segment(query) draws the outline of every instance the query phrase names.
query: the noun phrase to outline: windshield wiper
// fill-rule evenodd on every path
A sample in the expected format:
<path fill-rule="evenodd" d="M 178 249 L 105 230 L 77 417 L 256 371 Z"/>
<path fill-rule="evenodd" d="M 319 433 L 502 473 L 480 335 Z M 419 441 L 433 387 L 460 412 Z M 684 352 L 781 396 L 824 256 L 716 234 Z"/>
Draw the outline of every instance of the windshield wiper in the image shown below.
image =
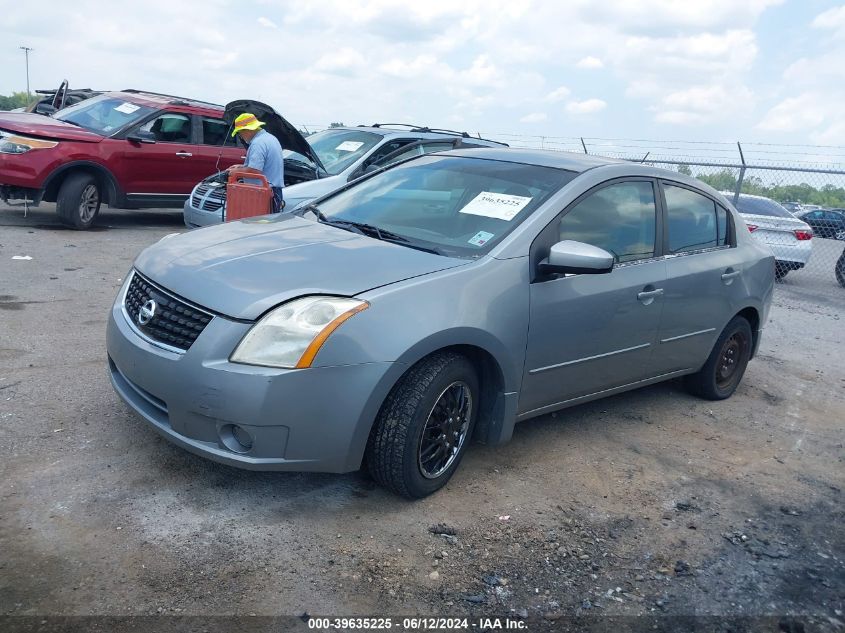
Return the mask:
<path fill-rule="evenodd" d="M 313 213 L 321 223 L 343 229 L 352 231 L 369 237 L 373 237 L 382 241 L 397 243 L 418 250 L 435 254 L 443 255 L 438 249 L 431 247 L 423 246 L 413 242 L 408 238 L 385 229 L 368 224 L 354 221 L 330 218 L 323 214 L 315 204 L 309 204 L 301 210 L 304 211 L 309 211 Z"/>

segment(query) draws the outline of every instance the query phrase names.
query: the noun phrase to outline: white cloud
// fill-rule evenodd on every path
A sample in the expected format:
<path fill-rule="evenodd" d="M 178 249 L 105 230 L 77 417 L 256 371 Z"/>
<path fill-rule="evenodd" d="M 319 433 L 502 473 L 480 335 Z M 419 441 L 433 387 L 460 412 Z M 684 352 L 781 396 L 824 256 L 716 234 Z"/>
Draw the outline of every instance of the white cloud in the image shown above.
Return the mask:
<path fill-rule="evenodd" d="M 823 12 L 815 17 L 811 24 L 812 27 L 820 29 L 828 29 L 832 30 L 845 28 L 845 5 L 837 7 L 834 7 Z"/>
<path fill-rule="evenodd" d="M 57 5 L 46 15 L 35 15 L 22 3 L 11 3 L 0 26 L 0 39 L 34 46 L 31 68 L 34 88 L 57 85 L 69 67 L 71 85 L 110 88 L 128 85 L 224 103 L 232 98 L 251 97 L 276 105 L 291 122 L 317 124 L 333 121 L 412 120 L 445 127 L 450 120 L 475 129 L 506 129 L 517 120 L 552 110 L 584 114 L 601 111 L 615 94 L 626 94 L 625 108 L 617 107 L 602 120 L 603 132 L 628 135 L 626 112 L 633 112 L 642 123 L 696 121 L 729 124 L 734 116 L 732 109 L 704 111 L 697 100 L 680 96 L 699 86 L 722 86 L 730 93 L 746 91 L 757 55 L 756 22 L 771 0 L 701 0 L 685 3 L 656 0 L 571 0 L 562 4 L 529 0 L 433 0 L 413 4 L 402 0 L 325 0 L 319 4 L 292 0 L 246 0 L 237 12 L 221 0 L 147 0 L 142 4 L 118 4 L 104 14 L 100 0 L 79 0 L 71 6 Z M 11 71 L 0 74 L 0 94 L 22 89 L 20 50 L 0 50 L 0 66 Z M 600 83 L 566 86 L 574 66 L 584 69 L 604 68 Z M 551 133 L 566 133 L 563 117 L 550 116 L 541 125 Z M 596 122 L 585 117 L 579 124 L 583 133 Z M 78 32 L 97 32 L 97 38 L 73 37 Z M 265 63 L 245 64 L 258 52 Z M 155 45 L 144 36 L 153 28 L 157 34 Z M 575 73 L 579 80 L 590 80 L 590 73 Z M 308 98 L 291 99 L 294 92 Z M 568 26 L 561 37 L 560 24 Z"/>
<path fill-rule="evenodd" d="M 581 59 L 576 63 L 576 67 L 583 69 L 600 69 L 604 67 L 602 60 L 596 57 L 592 56 L 588 56 Z"/>
<path fill-rule="evenodd" d="M 535 123 L 545 121 L 547 118 L 547 114 L 540 112 L 533 112 L 535 113 L 530 113 L 520 118 L 518 122 L 525 123 Z"/>
<path fill-rule="evenodd" d="M 757 127 L 762 130 L 769 131 L 805 131 L 822 125 L 825 121 L 828 108 L 822 94 L 805 93 L 799 96 L 785 99 L 769 110 Z"/>
<path fill-rule="evenodd" d="M 567 103 L 565 109 L 571 114 L 590 114 L 598 112 L 604 109 L 607 105 L 606 101 L 596 98 L 592 98 L 581 101 L 571 101 Z"/>
<path fill-rule="evenodd" d="M 567 98 L 571 93 L 570 89 L 564 86 L 561 86 L 556 89 L 548 93 L 544 98 L 545 101 L 550 102 L 558 102 L 563 100 Z"/>
<path fill-rule="evenodd" d="M 753 107 L 754 97 L 750 90 L 742 86 L 730 88 L 722 85 L 710 85 L 708 86 L 698 86 L 670 93 L 658 105 L 653 108 L 656 112 L 655 120 L 660 123 L 679 124 L 683 125 L 707 123 L 721 119 L 727 114 L 733 116 L 750 111 Z"/>
<path fill-rule="evenodd" d="M 366 65 L 366 61 L 362 54 L 357 50 L 349 47 L 345 47 L 325 54 L 319 58 L 315 64 L 316 70 L 332 73 L 344 74 Z"/>

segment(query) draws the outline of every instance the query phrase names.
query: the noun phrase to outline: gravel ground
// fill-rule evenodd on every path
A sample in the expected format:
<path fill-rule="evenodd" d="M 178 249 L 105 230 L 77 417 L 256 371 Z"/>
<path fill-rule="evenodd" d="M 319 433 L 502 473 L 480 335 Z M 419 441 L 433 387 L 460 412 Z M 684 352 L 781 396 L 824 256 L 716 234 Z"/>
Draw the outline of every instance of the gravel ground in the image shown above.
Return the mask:
<path fill-rule="evenodd" d="M 522 423 L 506 447 L 473 446 L 450 485 L 430 498 L 410 504 L 379 489 L 364 474 L 334 475 L 243 472 L 204 460 L 166 443 L 131 414 L 110 388 L 105 367 L 105 325 L 110 304 L 136 253 L 162 236 L 183 229 L 179 212 L 104 210 L 99 229 L 80 233 L 60 228 L 49 205 L 36 210 L 0 208 L 0 617 L 0 629 L 43 630 L 59 616 L 167 616 L 174 625 L 193 615 L 253 615 L 358 614 L 500 615 L 526 619 L 532 630 L 563 629 L 577 616 L 710 616 L 751 617 L 765 630 L 841 630 L 845 621 L 845 508 L 844 504 L 845 341 L 841 332 L 845 292 L 833 279 L 834 247 L 816 250 L 831 262 L 789 276 L 779 286 L 761 347 L 735 397 L 715 404 L 688 396 L 677 381 L 646 388 Z"/>

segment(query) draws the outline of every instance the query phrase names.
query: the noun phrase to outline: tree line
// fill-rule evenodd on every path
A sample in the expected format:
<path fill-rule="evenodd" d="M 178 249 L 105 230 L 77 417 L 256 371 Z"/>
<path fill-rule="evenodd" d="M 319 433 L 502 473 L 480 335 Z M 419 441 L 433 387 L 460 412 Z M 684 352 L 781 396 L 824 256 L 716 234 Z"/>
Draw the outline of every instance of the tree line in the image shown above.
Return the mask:
<path fill-rule="evenodd" d="M 765 184 L 760 177 L 746 175 L 742 182 L 741 193 L 763 196 L 779 202 L 796 202 L 804 204 L 812 204 L 830 208 L 845 208 L 845 187 L 837 187 L 832 184 L 826 184 L 820 187 L 816 187 L 807 183 L 793 184 Z M 736 192 L 738 176 L 734 169 L 724 168 L 712 173 L 698 173 L 695 177 L 719 191 Z M 693 176 L 692 169 L 687 165 L 682 164 L 677 167 L 678 172 Z"/>
<path fill-rule="evenodd" d="M 6 96 L 4 95 L 0 95 L 0 110 L 12 110 L 14 109 L 28 106 L 34 98 L 29 96 L 25 91 L 20 92 L 14 92 L 10 95 Z"/>

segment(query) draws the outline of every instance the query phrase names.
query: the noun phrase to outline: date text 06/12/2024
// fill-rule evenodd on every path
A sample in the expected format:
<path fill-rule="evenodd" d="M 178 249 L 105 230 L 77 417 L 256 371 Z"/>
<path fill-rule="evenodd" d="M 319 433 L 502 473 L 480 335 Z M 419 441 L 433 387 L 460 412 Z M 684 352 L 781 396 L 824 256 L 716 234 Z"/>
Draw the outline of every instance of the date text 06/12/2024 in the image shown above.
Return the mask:
<path fill-rule="evenodd" d="M 312 617 L 307 620 L 308 629 L 349 631 L 354 630 L 387 630 L 394 629 L 408 631 L 474 630 L 528 630 L 528 625 L 522 619 L 486 617 L 473 620 L 466 618 L 418 617 L 391 618 L 387 617 Z"/>

